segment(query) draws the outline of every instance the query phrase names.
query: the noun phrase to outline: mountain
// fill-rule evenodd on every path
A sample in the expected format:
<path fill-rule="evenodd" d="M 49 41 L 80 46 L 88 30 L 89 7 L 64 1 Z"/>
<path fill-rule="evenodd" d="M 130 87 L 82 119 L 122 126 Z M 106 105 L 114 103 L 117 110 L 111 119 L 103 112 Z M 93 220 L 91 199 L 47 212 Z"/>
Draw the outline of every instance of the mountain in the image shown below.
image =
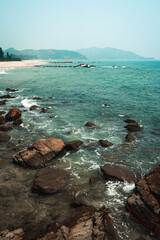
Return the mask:
<path fill-rule="evenodd" d="M 86 57 L 79 53 L 74 51 L 63 50 L 47 49 L 42 49 L 38 50 L 28 49 L 19 51 L 13 48 L 9 48 L 9 49 L 4 50 L 5 55 L 8 51 L 8 53 L 13 55 L 13 57 L 19 57 L 23 60 L 32 59 L 62 59 L 66 60 L 71 59 L 75 59 L 82 60 L 87 59 Z"/>
<path fill-rule="evenodd" d="M 120 49 L 105 47 L 107 48 L 102 48 L 90 47 L 92 48 L 87 48 L 76 50 L 78 52 L 82 54 L 88 58 L 88 59 L 93 60 L 128 60 L 153 60 L 153 58 L 145 58 L 134 53 L 129 51 L 120 50 Z"/>

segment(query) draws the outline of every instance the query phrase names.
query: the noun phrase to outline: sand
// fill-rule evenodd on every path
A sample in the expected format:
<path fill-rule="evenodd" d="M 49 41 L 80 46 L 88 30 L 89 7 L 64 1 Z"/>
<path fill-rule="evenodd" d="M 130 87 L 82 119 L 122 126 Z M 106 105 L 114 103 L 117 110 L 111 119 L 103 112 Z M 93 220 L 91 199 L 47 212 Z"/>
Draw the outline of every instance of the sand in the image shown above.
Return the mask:
<path fill-rule="evenodd" d="M 23 68 L 34 67 L 34 65 L 41 64 L 42 64 L 46 61 L 40 60 L 25 60 L 21 61 L 14 61 L 4 62 L 0 62 L 0 69 L 4 69 L 8 68 L 6 69 L 13 68 Z"/>

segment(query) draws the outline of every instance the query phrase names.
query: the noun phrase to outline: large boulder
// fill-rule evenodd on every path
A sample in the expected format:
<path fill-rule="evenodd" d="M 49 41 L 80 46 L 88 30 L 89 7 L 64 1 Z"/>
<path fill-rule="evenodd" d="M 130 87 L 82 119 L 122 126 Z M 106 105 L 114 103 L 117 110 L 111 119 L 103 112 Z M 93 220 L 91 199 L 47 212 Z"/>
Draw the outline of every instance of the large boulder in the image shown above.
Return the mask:
<path fill-rule="evenodd" d="M 118 181 L 125 181 L 129 182 L 129 183 L 137 181 L 136 180 L 136 179 L 133 173 L 133 172 L 130 171 L 126 168 L 118 165 L 112 164 L 105 164 L 104 166 L 100 166 L 101 171 L 103 175 L 105 178 L 105 179 L 109 180 Z"/>
<path fill-rule="evenodd" d="M 113 143 L 112 143 L 107 140 L 99 140 L 100 145 L 105 148 L 108 147 L 113 146 Z"/>
<path fill-rule="evenodd" d="M 127 120 L 128 125 L 124 127 L 130 132 L 138 132 L 142 130 L 142 128 L 136 121 L 132 120 L 128 121 Z"/>
<path fill-rule="evenodd" d="M 5 117 L 7 121 L 14 121 L 19 118 L 21 117 L 21 110 L 17 108 L 13 108 L 12 110 L 11 108 Z"/>
<path fill-rule="evenodd" d="M 69 173 L 66 171 L 65 170 L 51 167 L 46 167 L 41 169 L 40 169 L 35 179 L 33 187 L 33 192 L 44 193 L 55 193 L 63 190 L 67 185 L 67 181 L 69 177 Z"/>
<path fill-rule="evenodd" d="M 160 165 L 159 165 L 147 175 L 136 184 L 136 187 L 134 191 L 127 201 L 126 206 L 129 211 L 135 220 L 142 224 L 148 229 L 155 233 L 158 237 L 159 240 L 160 236 Z"/>
<path fill-rule="evenodd" d="M 128 142 L 132 142 L 136 140 L 136 139 L 132 134 L 128 133 L 125 138 L 125 141 Z"/>
<path fill-rule="evenodd" d="M 10 136 L 5 133 L 0 131 L 0 143 L 3 142 L 8 142 L 10 138 Z"/>
<path fill-rule="evenodd" d="M 32 167 L 36 167 L 43 166 L 50 161 L 56 157 L 61 151 L 64 148 L 65 144 L 59 139 L 50 138 L 48 139 L 40 139 L 33 143 L 33 145 L 28 148 L 21 151 L 14 155 L 13 158 L 14 161 L 22 166 L 27 167 L 27 166 Z"/>
<path fill-rule="evenodd" d="M 61 226 L 57 224 L 57 228 L 56 230 L 49 233 L 44 237 L 40 240 L 52 240 L 50 239 L 58 240 L 62 239 L 69 240 L 116 240 L 117 238 L 114 227 L 113 221 L 109 215 L 108 209 L 104 207 L 100 208 L 102 209 L 97 210 L 92 206 L 83 206 L 76 208 L 76 210 L 69 216 L 68 217 L 67 222 L 66 220 L 62 226 L 61 224 Z"/>
<path fill-rule="evenodd" d="M 65 149 L 68 151 L 77 151 L 82 147 L 83 143 L 82 141 L 78 140 L 72 140 L 74 141 L 65 142 Z"/>

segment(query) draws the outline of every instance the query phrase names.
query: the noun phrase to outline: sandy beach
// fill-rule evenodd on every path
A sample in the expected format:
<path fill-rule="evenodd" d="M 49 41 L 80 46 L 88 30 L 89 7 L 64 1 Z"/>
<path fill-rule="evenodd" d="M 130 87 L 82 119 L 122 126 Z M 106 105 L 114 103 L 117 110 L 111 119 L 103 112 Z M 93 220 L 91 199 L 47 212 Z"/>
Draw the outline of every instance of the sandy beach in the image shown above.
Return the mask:
<path fill-rule="evenodd" d="M 0 62 L 0 69 L 17 68 L 24 68 L 33 67 L 35 65 L 44 63 L 44 60 L 24 60 L 22 61 L 12 61 L 4 62 Z"/>

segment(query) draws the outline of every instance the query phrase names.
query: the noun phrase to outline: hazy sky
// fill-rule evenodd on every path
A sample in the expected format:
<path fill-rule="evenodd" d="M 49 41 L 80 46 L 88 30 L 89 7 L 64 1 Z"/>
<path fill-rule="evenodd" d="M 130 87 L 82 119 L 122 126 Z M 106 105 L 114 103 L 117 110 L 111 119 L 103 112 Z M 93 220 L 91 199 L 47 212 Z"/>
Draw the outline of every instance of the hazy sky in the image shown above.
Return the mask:
<path fill-rule="evenodd" d="M 0 0 L 0 46 L 4 49 L 11 47 L 13 47 L 19 50 L 31 48 L 36 49 L 49 48 L 75 50 L 81 48 L 85 48 L 94 46 L 99 47 L 113 47 L 134 52 L 145 57 L 154 57 L 160 60 L 160 0 Z"/>

